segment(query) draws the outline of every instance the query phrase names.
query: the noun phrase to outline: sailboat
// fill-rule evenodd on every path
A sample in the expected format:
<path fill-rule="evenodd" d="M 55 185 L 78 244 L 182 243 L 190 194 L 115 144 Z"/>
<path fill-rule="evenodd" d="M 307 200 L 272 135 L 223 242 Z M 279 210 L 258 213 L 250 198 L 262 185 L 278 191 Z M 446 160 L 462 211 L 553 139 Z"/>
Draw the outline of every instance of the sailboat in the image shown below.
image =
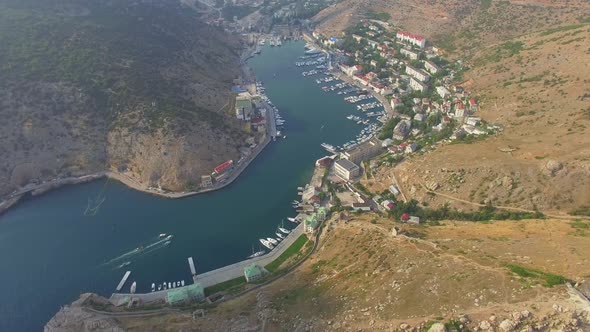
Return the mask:
<path fill-rule="evenodd" d="M 254 246 L 252 246 L 252 254 L 246 258 L 251 258 L 258 257 L 265 254 L 265 251 L 263 250 L 257 251 L 259 252 L 254 252 Z"/>

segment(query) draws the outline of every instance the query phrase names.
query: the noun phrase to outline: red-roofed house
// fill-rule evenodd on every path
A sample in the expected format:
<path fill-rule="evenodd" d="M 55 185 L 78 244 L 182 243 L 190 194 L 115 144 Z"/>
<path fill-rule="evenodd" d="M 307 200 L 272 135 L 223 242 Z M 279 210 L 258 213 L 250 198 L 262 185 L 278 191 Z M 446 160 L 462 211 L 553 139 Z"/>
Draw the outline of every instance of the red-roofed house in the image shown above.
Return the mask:
<path fill-rule="evenodd" d="M 401 41 L 409 43 L 417 46 L 421 48 L 425 48 L 426 40 L 422 37 L 406 32 L 402 31 L 399 31 L 396 35 L 397 39 Z"/>

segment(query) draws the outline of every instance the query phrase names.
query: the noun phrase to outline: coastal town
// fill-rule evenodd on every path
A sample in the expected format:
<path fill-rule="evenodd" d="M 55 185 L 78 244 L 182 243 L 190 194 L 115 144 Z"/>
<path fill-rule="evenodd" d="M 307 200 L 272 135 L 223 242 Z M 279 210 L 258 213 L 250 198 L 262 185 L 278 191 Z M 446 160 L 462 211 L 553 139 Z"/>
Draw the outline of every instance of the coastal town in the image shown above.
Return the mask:
<path fill-rule="evenodd" d="M 266 248 L 253 253 L 243 261 L 203 274 L 197 274 L 192 257 L 187 258 L 194 282 L 185 284 L 184 280 L 175 282 L 153 283 L 151 293 L 136 293 L 137 285 L 133 284 L 128 292 L 122 290 L 131 271 L 126 272 L 110 302 L 117 307 L 134 307 L 157 303 L 174 305 L 194 301 L 219 301 L 226 289 L 252 289 L 247 284 L 255 285 L 273 280 L 281 275 L 275 269 L 285 261 L 294 261 L 290 256 L 300 251 L 305 243 L 316 243 L 319 228 L 331 214 L 346 211 L 354 213 L 371 211 L 411 224 L 420 224 L 420 218 L 397 206 L 408 201 L 394 180 L 384 192 L 372 193 L 363 186 L 362 180 L 384 165 L 391 166 L 417 153 L 424 153 L 440 144 L 448 144 L 457 140 L 472 140 L 499 131 L 499 127 L 486 124 L 477 116 L 478 102 L 459 82 L 462 68 L 461 62 L 450 63 L 443 58 L 441 52 L 422 37 L 393 28 L 388 23 L 365 19 L 343 36 L 323 36 L 315 32 L 303 35 L 307 42 L 304 55 L 294 64 L 306 79 L 313 80 L 324 93 L 336 94 L 355 107 L 359 113 L 344 115 L 360 128 L 356 138 L 341 144 L 322 143 L 321 147 L 329 154 L 316 160 L 313 174 L 308 184 L 297 188 L 299 199 L 292 202 L 294 214 L 286 217 L 277 228 L 274 236 L 260 239 L 260 244 Z M 251 135 L 239 161 L 228 160 L 213 169 L 212 173 L 202 176 L 199 190 L 211 190 L 232 180 L 257 153 L 272 141 L 287 139 L 286 131 L 287 123 L 281 116 L 278 109 L 266 95 L 263 82 L 241 78 L 235 81 L 231 91 L 234 97 L 230 110 Z M 281 47 L 281 37 L 267 35 L 258 39 L 252 55 L 259 54 L 264 46 Z M 307 256 L 313 252 L 315 246 L 304 251 Z M 296 226 L 292 228 L 285 225 L 285 221 Z"/>

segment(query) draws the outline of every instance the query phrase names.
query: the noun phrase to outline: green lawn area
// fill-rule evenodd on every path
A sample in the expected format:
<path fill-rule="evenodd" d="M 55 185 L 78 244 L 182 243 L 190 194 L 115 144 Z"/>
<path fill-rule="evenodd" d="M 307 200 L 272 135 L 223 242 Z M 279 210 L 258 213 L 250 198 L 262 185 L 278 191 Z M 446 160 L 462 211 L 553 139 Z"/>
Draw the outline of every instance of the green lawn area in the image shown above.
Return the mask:
<path fill-rule="evenodd" d="M 300 250 L 305 244 L 308 240 L 307 236 L 303 233 L 297 240 L 274 261 L 264 267 L 270 272 L 275 272 L 281 264 L 285 262 L 289 258 L 300 251 Z"/>
<path fill-rule="evenodd" d="M 235 287 L 241 286 L 241 285 L 246 283 L 246 280 L 244 276 L 240 276 L 240 277 L 223 282 L 206 288 L 205 291 L 205 295 L 208 296 L 212 294 L 214 294 L 221 291 L 225 291 Z"/>
<path fill-rule="evenodd" d="M 544 282 L 544 287 L 553 287 L 553 286 L 566 283 L 568 279 L 562 276 L 544 272 L 539 270 L 526 268 L 522 266 L 514 264 L 507 264 L 507 268 L 514 273 L 522 277 L 536 279 Z"/>

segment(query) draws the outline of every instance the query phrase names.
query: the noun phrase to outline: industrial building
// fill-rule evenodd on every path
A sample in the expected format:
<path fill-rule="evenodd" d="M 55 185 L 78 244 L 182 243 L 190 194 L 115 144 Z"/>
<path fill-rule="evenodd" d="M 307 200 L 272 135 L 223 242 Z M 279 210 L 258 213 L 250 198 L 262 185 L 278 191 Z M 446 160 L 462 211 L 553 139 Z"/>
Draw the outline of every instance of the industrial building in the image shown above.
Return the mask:
<path fill-rule="evenodd" d="M 342 158 L 347 159 L 354 163 L 359 164 L 365 160 L 371 159 L 377 156 L 383 152 L 383 149 L 380 142 L 375 139 L 370 140 L 345 151 L 341 154 Z"/>
<path fill-rule="evenodd" d="M 340 159 L 335 163 L 335 167 L 334 169 L 336 174 L 340 177 L 346 180 L 350 180 L 356 177 L 360 174 L 360 168 L 356 164 L 351 161 L 347 159 Z"/>
<path fill-rule="evenodd" d="M 264 276 L 265 272 L 264 269 L 254 263 L 251 264 L 244 268 L 244 275 L 247 282 L 251 282 L 256 281 L 260 279 Z"/>
<path fill-rule="evenodd" d="M 199 302 L 204 300 L 205 298 L 204 288 L 198 283 L 194 283 L 183 287 L 169 290 L 166 295 L 166 302 L 173 305 L 176 304 L 187 303 L 193 301 Z"/>

